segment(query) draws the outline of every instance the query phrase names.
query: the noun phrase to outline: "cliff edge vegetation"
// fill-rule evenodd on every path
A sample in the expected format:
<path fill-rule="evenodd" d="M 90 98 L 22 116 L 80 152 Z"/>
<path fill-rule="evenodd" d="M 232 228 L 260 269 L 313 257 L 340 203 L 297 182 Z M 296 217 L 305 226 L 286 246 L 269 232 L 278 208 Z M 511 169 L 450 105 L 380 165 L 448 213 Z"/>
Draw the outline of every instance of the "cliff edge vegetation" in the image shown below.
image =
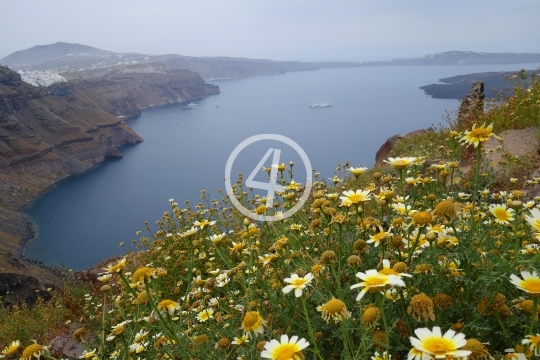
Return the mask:
<path fill-rule="evenodd" d="M 524 172 L 514 173 L 511 163 L 491 164 L 489 154 L 498 150 L 487 143 L 499 141 L 495 131 L 533 125 L 540 127 L 540 82 L 534 78 L 528 88 L 516 88 L 513 97 L 494 102 L 487 112 L 473 112 L 450 127 L 416 135 L 412 141 L 402 140 L 383 164 L 372 170 L 350 164 L 338 165 L 334 178 L 315 176 L 310 199 L 293 216 L 276 222 L 258 222 L 247 218 L 232 206 L 229 198 L 212 199 L 203 191 L 201 204 L 193 208 L 170 201 L 170 208 L 158 222 L 158 230 L 141 235 L 136 251 L 88 273 L 92 287 L 82 296 L 68 298 L 72 309 L 84 309 L 80 327 L 69 334 L 81 346 L 77 358 L 144 358 L 251 359 L 412 359 L 463 358 L 475 359 L 510 358 L 534 359 L 540 348 L 539 300 L 540 296 L 540 241 L 539 176 Z M 243 206 L 261 215 L 274 215 L 293 207 L 305 188 L 294 180 L 295 168 L 292 164 L 277 164 L 278 180 L 285 190 L 270 203 L 262 197 L 250 197 L 241 176 L 233 186 L 234 196 Z M 37 345 L 21 335 L 20 326 L 8 321 L 0 331 L 0 341 L 8 358 L 48 355 L 58 358 L 64 355 L 62 346 L 45 346 L 50 339 L 40 334 Z M 539 166 L 538 149 L 532 147 L 526 161 L 532 171 Z M 22 313 L 18 308 L 3 317 Z"/>

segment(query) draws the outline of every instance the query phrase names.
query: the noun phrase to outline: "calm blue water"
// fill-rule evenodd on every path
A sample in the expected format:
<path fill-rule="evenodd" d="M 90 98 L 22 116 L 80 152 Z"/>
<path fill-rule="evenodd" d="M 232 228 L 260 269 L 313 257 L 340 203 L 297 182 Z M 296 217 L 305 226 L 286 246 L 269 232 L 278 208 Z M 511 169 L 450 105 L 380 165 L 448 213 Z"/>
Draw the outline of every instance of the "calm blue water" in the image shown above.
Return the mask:
<path fill-rule="evenodd" d="M 201 189 L 206 189 L 212 198 L 220 199 L 217 189 L 224 188 L 224 170 L 228 156 L 239 143 L 250 136 L 263 133 L 281 134 L 295 140 L 308 155 L 312 166 L 326 178 L 332 177 L 337 164 L 350 161 L 351 165 L 373 166 L 376 151 L 389 136 L 443 123 L 444 110 L 455 111 L 458 105 L 458 100 L 431 99 L 420 90 L 420 86 L 436 82 L 441 78 L 476 72 L 517 70 L 522 65 L 484 66 L 368 67 L 364 68 L 332 69 L 214 82 L 220 86 L 221 93 L 199 102 L 200 106 L 191 111 L 180 111 L 181 105 L 171 105 L 145 110 L 140 117 L 127 123 L 146 141 L 140 144 L 123 148 L 124 159 L 111 160 L 84 174 L 70 177 L 36 200 L 25 211 L 35 225 L 37 237 L 29 243 L 25 255 L 51 265 L 62 265 L 76 270 L 83 269 L 111 256 L 124 254 L 126 250 L 118 246 L 120 242 L 130 243 L 137 230 L 144 230 L 144 221 L 154 224 L 169 207 L 168 199 L 172 198 L 181 205 L 188 198 L 194 206 L 198 203 Z M 270 143 L 248 148 L 235 162 L 232 174 L 241 172 L 247 177 L 269 147 L 282 147 L 280 162 L 302 164 L 292 151 L 285 146 Z M 331 108 L 309 109 L 307 105 L 315 100 L 326 100 L 332 104 Z M 295 169 L 295 177 L 300 183 L 307 176 L 299 164 Z M 535 69 L 539 64 L 529 64 L 526 69 Z"/>

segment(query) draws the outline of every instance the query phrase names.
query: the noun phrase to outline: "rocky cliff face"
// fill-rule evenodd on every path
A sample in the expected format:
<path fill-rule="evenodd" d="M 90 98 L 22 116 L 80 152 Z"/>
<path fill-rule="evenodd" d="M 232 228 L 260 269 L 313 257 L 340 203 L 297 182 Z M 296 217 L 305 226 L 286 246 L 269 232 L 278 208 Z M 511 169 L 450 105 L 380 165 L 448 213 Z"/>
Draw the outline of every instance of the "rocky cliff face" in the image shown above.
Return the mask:
<path fill-rule="evenodd" d="M 31 231 L 27 221 L 18 210 L 56 181 L 69 175 L 87 170 L 108 158 L 122 157 L 119 146 L 138 143 L 143 140 L 122 122 L 126 119 L 139 115 L 142 108 L 177 102 L 201 99 L 219 92 L 219 87 L 206 84 L 199 74 L 186 70 L 164 71 L 157 73 L 118 74 L 86 80 L 74 80 L 48 88 L 38 88 L 22 82 L 19 74 L 0 65 L 0 272 L 20 272 L 9 261 L 21 241 L 28 237 Z"/>

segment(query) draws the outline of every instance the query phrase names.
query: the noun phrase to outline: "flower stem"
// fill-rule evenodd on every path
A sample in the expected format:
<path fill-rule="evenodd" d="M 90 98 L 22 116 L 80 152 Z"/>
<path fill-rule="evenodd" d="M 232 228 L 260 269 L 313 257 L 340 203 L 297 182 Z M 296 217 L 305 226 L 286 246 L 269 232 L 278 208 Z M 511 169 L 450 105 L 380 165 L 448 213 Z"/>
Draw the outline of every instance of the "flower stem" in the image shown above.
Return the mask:
<path fill-rule="evenodd" d="M 498 309 L 494 309 L 496 310 L 494 311 L 496 319 L 503 332 L 506 337 L 508 337 L 508 334 L 506 329 L 503 323 L 502 322 Z"/>
<path fill-rule="evenodd" d="M 324 360 L 320 353 L 314 333 L 311 323 L 310 318 L 310 316 L 307 310 L 305 297 L 303 296 L 302 295 L 301 299 L 308 327 L 311 340 L 313 343 L 315 347 L 315 352 L 317 356 L 320 360 Z"/>
<path fill-rule="evenodd" d="M 423 228 L 424 227 L 419 227 L 418 229 L 418 233 L 414 243 L 413 242 L 413 246 L 409 249 L 407 261 L 407 265 L 410 266 L 410 263 L 412 259 L 412 256 L 417 245 L 419 241 L 419 239 L 421 235 L 421 231 Z"/>
<path fill-rule="evenodd" d="M 538 301 L 538 297 L 534 296 L 536 297 L 533 297 L 533 302 L 532 317 L 530 326 L 528 331 L 528 335 L 532 335 L 533 333 L 535 323 L 538 317 L 537 313 Z"/>
<path fill-rule="evenodd" d="M 125 276 L 122 272 L 121 270 L 118 274 L 124 284 L 131 294 L 136 298 L 137 298 L 137 294 L 136 293 L 130 285 Z"/>
<path fill-rule="evenodd" d="M 381 294 L 380 309 L 381 317 L 382 315 L 383 324 L 386 336 L 386 350 L 389 354 L 390 348 L 390 342 L 389 337 L 390 333 L 388 328 L 387 321 L 385 313 L 384 305 L 385 301 L 385 295 Z"/>

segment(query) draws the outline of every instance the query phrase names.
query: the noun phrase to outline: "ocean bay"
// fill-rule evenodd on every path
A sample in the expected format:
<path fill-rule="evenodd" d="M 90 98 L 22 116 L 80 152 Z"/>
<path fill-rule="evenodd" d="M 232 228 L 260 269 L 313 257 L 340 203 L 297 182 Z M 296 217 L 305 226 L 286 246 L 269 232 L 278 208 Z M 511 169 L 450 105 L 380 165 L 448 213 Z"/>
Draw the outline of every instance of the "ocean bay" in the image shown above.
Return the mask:
<path fill-rule="evenodd" d="M 25 211 L 35 224 L 37 237 L 29 242 L 25 255 L 49 265 L 61 265 L 75 269 L 83 269 L 111 256 L 124 254 L 125 249 L 117 247 L 120 242 L 128 243 L 137 238 L 135 231 L 144 229 L 144 221 L 154 224 L 169 207 L 168 199 L 173 198 L 180 204 L 188 198 L 193 206 L 198 202 L 201 189 L 206 189 L 211 198 L 220 199 L 217 189 L 224 187 L 223 181 L 225 164 L 230 153 L 241 141 L 256 134 L 267 133 L 284 135 L 296 141 L 309 156 L 312 166 L 326 178 L 332 177 L 336 164 L 350 161 L 351 165 L 373 166 L 376 149 L 390 136 L 443 123 L 444 110 L 455 111 L 458 105 L 458 100 L 431 99 L 420 90 L 420 86 L 436 82 L 439 78 L 475 72 L 517 70 L 524 65 L 484 65 L 480 66 L 428 66 L 348 68 L 288 73 L 283 75 L 253 77 L 244 79 L 212 82 L 220 86 L 221 94 L 199 101 L 200 106 L 190 111 L 181 111 L 182 103 L 144 110 L 140 117 L 129 121 L 129 125 L 145 140 L 142 144 L 123 148 L 124 158 L 107 162 L 86 173 L 68 178 L 32 203 Z M 317 99 L 326 100 L 332 104 L 332 108 L 310 109 L 307 105 Z M 245 172 L 249 173 L 254 166 L 246 164 Z M 526 69 L 535 69 L 537 65 L 527 63 Z"/>

